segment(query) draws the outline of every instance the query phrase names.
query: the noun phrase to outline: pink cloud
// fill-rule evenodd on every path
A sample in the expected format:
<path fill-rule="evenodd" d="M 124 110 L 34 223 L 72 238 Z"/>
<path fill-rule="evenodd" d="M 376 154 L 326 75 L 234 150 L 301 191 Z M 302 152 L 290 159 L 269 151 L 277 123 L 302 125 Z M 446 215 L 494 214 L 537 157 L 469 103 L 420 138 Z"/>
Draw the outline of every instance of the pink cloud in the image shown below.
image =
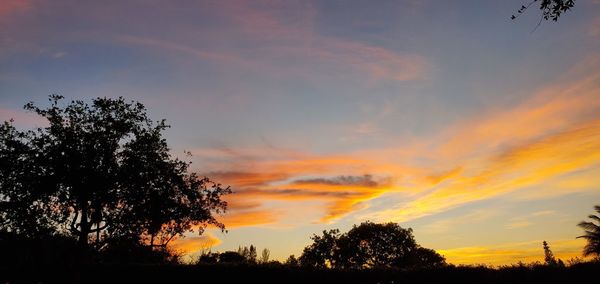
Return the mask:
<path fill-rule="evenodd" d="M 10 15 L 16 12 L 19 12 L 27 10 L 31 8 L 32 4 L 30 0 L 3 0 L 0 4 L 0 17 L 2 17 Z"/>

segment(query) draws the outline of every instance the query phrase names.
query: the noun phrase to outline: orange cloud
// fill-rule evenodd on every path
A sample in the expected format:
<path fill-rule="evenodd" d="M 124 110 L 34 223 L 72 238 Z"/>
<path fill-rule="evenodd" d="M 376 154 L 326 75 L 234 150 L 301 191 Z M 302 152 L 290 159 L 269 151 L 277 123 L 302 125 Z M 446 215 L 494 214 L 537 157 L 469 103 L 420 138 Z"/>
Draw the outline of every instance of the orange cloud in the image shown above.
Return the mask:
<path fill-rule="evenodd" d="M 564 83 L 544 88 L 531 98 L 512 109 L 495 111 L 494 115 L 484 114 L 480 118 L 467 121 L 450 128 L 444 136 L 449 136 L 436 154 L 451 158 L 493 150 L 503 146 L 507 143 L 512 144 L 522 143 L 553 132 L 559 131 L 575 123 L 588 120 L 595 115 L 600 107 L 600 102 L 597 98 L 600 89 L 597 83 L 600 79 L 600 74 L 576 74 L 585 76 L 574 83 Z M 599 65 L 600 58 L 592 58 Z"/>
<path fill-rule="evenodd" d="M 428 180 L 434 185 L 439 183 L 447 179 L 457 176 L 462 173 L 463 169 L 463 168 L 459 166 L 450 170 L 428 176 L 427 177 Z"/>
<path fill-rule="evenodd" d="M 232 211 L 225 214 L 219 218 L 219 221 L 226 225 L 226 229 L 230 229 L 242 227 L 247 226 L 255 226 L 269 224 L 273 223 L 277 221 L 280 214 L 279 212 L 271 210 L 256 210 L 248 211 L 244 210 L 242 211 Z"/>
<path fill-rule="evenodd" d="M 561 133 L 548 136 L 528 144 L 509 149 L 503 153 L 485 159 L 480 168 L 472 169 L 471 173 L 467 173 L 448 181 L 446 185 L 437 188 L 432 192 L 397 209 L 381 211 L 374 214 L 377 219 L 387 220 L 404 221 L 440 212 L 466 203 L 489 198 L 545 182 L 545 181 L 563 174 L 590 167 L 600 163 L 600 119 L 581 125 L 577 125 Z"/>
<path fill-rule="evenodd" d="M 231 208 L 235 211 L 237 208 L 234 206 L 242 200 L 247 202 L 248 200 L 259 201 L 277 200 L 284 201 L 322 201 L 326 203 L 326 212 L 321 221 L 326 222 L 339 218 L 359 208 L 362 202 L 376 197 L 387 191 L 392 182 L 388 179 L 376 179 L 368 174 L 361 176 L 338 176 L 330 178 L 314 178 L 300 179 L 288 181 L 281 184 L 274 184 L 280 180 L 265 181 L 261 182 L 263 186 L 259 187 L 244 187 L 242 183 L 235 193 L 228 198 L 233 201 Z M 248 220 L 253 223 L 261 218 L 252 218 L 248 219 L 244 218 L 242 221 Z M 243 216 L 246 212 L 238 212 L 237 216 Z M 224 221 L 227 226 L 229 224 Z"/>
<path fill-rule="evenodd" d="M 447 261 L 453 264 L 481 264 L 497 266 L 515 264 L 520 261 L 527 263 L 544 261 L 544 253 L 542 245 L 543 240 L 519 243 L 508 243 L 485 247 L 466 247 L 438 250 L 438 252 L 446 257 Z M 580 257 L 585 242 L 581 240 L 548 240 L 549 244 L 556 258 L 559 258 L 566 262 L 571 258 Z"/>
<path fill-rule="evenodd" d="M 198 236 L 188 237 L 175 239 L 169 246 L 174 249 L 178 251 L 182 252 L 186 254 L 190 254 L 201 250 L 210 248 L 219 245 L 222 241 L 210 233 L 206 232 L 202 236 Z"/>

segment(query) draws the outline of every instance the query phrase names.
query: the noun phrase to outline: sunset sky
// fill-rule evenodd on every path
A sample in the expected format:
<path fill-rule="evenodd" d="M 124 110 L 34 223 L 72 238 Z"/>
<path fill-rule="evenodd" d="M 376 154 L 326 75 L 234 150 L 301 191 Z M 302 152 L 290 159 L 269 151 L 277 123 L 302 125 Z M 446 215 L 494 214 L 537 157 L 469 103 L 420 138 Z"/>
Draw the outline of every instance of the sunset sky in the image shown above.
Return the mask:
<path fill-rule="evenodd" d="M 344 231 L 363 221 L 394 222 L 413 229 L 418 243 L 441 252 L 453 264 L 474 263 L 503 264 L 543 259 L 542 240 L 548 241 L 556 256 L 565 259 L 581 255 L 584 240 L 576 239 L 583 231 L 575 225 L 586 218 L 600 202 L 600 0 L 581 0 L 557 22 L 544 21 L 536 29 L 541 13 L 535 5 L 515 21 L 509 19 L 526 0 L 440 1 L 429 0 L 383 1 L 165 1 L 0 0 L 0 120 L 14 119 L 20 129 L 43 125 L 38 118 L 21 110 L 29 100 L 46 106 L 49 93 L 63 94 L 68 100 L 120 96 L 145 103 L 152 119 L 166 118 L 171 127 L 165 134 L 175 156 L 185 158 L 183 150 L 191 150 L 194 170 L 233 188 L 234 194 L 227 196 L 230 209 L 220 220 L 228 227 L 228 234 L 212 228 L 203 235 L 191 234 L 174 245 L 191 253 L 212 245 L 212 251 L 224 251 L 251 244 L 270 249 L 272 258 L 284 260 L 291 254 L 300 255 L 311 234 L 336 227 Z"/>

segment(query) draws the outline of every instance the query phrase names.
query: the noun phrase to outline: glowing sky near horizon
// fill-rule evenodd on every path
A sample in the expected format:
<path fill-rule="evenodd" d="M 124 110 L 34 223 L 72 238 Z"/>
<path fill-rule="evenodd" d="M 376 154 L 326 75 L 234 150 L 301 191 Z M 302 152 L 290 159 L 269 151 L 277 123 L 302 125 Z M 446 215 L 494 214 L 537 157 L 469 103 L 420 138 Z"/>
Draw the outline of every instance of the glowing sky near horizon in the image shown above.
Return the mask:
<path fill-rule="evenodd" d="M 57 93 L 71 100 L 121 96 L 144 103 L 154 119 L 166 118 L 172 127 L 165 133 L 174 155 L 183 157 L 183 150 L 191 150 L 194 170 L 232 187 L 235 193 L 227 197 L 231 210 L 220 218 L 230 230 L 226 234 L 210 229 L 201 237 L 192 234 L 174 245 L 191 253 L 209 245 L 214 252 L 251 244 L 271 250 L 272 257 L 283 260 L 290 254 L 299 255 L 313 233 L 336 227 L 344 231 L 361 221 L 396 222 L 413 229 L 418 243 L 442 252 L 451 263 L 481 263 L 502 264 L 543 259 L 542 240 L 547 240 L 557 257 L 567 258 L 580 255 L 584 241 L 574 239 L 582 233 L 576 224 L 592 213 L 593 205 L 600 204 L 600 0 L 578 0 L 574 9 L 563 15 L 557 23 L 544 22 L 533 32 L 541 13 L 533 7 L 516 20 L 508 19 L 523 2 L 518 0 L 460 1 L 155 1 L 0 0 L 0 121 L 12 118 L 21 129 L 42 123 L 21 108 L 29 100 L 44 105 L 48 94 Z"/>

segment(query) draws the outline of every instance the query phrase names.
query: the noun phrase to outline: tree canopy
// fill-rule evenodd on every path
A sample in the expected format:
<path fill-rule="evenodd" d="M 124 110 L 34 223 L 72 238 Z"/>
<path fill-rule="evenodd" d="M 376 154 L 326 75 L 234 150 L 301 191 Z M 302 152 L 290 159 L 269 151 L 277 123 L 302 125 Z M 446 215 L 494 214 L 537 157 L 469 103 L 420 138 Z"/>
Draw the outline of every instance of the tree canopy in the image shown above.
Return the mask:
<path fill-rule="evenodd" d="M 355 224 L 352 229 L 346 233 L 342 234 L 337 230 L 324 231 L 322 236 L 315 235 L 311 237 L 313 243 L 305 248 L 299 260 L 303 266 L 340 268 L 348 269 L 379 268 L 421 268 L 441 266 L 445 265 L 445 259 L 433 250 L 421 247 L 416 242 L 412 234 L 412 228 L 405 229 L 394 223 L 379 224 L 370 222 L 364 222 L 357 226 Z"/>
<path fill-rule="evenodd" d="M 221 199 L 222 195 L 229 193 L 230 189 L 189 171 L 190 163 L 173 157 L 162 132 L 169 127 L 164 120 L 152 121 L 147 116 L 145 107 L 140 102 L 127 102 L 123 99 L 96 98 L 90 104 L 78 100 L 62 105 L 63 96 L 51 95 L 49 108 L 41 108 L 29 102 L 24 108 L 46 119 L 48 126 L 26 131 L 16 130 L 11 120 L 0 127 L 0 231 L 33 238 L 51 235 L 62 235 L 76 238 L 81 245 L 99 250 L 115 242 L 129 241 L 152 247 L 164 247 L 176 237 L 192 231 L 202 233 L 209 223 L 224 230 L 224 225 L 215 219 L 214 214 L 225 212 L 227 204 Z"/>

